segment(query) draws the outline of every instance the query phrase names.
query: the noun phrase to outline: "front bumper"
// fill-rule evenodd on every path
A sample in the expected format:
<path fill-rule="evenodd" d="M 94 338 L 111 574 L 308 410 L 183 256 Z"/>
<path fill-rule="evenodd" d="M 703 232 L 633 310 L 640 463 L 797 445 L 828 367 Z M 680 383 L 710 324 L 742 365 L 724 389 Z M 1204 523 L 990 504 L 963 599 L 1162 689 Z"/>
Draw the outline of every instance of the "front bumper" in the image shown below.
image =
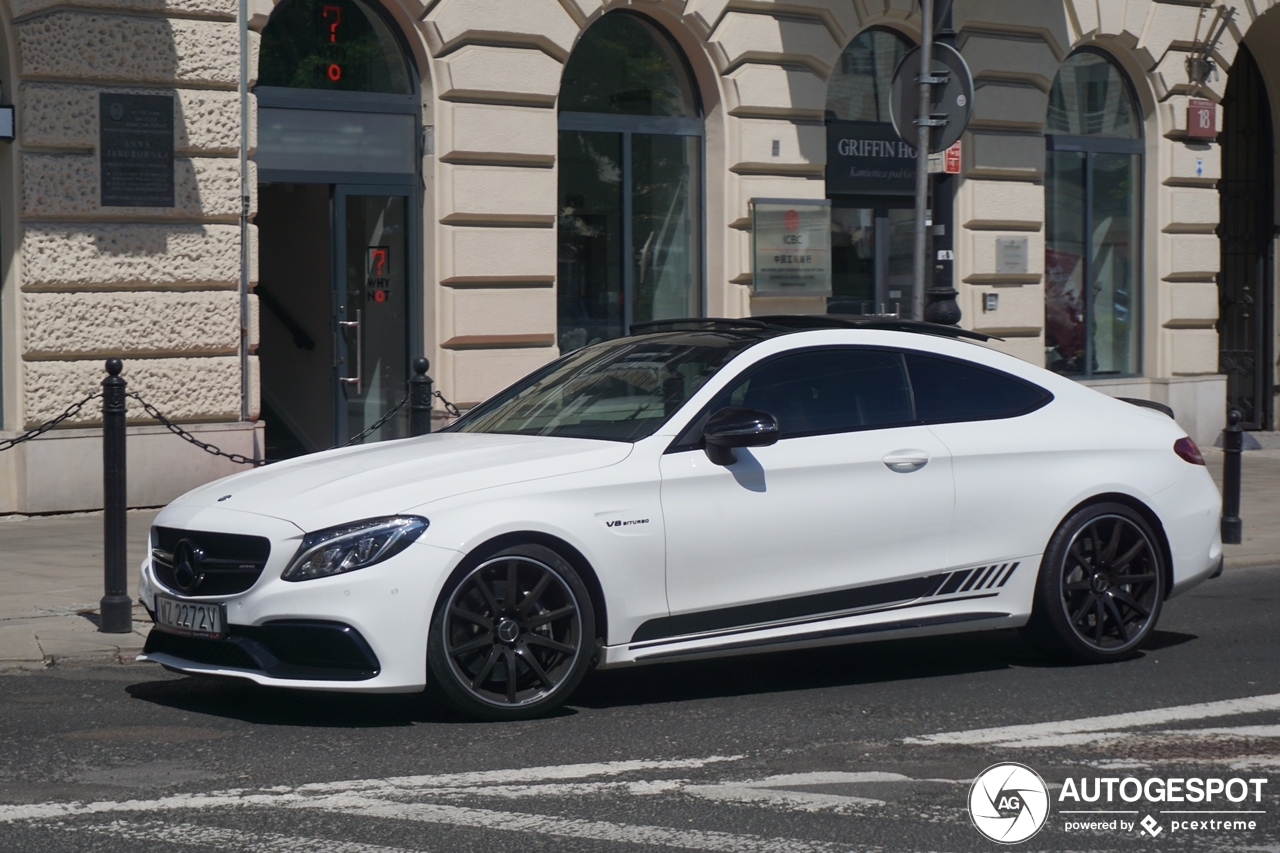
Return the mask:
<path fill-rule="evenodd" d="M 426 682 L 426 644 L 431 616 L 444 582 L 463 555 L 419 541 L 383 563 L 341 575 L 298 582 L 282 581 L 280 575 L 297 550 L 303 534 L 295 526 L 269 517 L 205 511 L 200 518 L 165 520 L 184 529 L 257 534 L 271 539 L 272 551 L 258 581 L 248 590 L 233 596 L 186 597 L 160 583 L 149 558 L 142 563 L 139 590 L 141 602 L 154 615 L 156 593 L 179 599 L 225 605 L 227 636 L 223 641 L 182 636 L 154 626 L 139 661 L 152 661 L 181 672 L 237 677 L 265 685 L 332 691 L 375 692 L 410 692 L 422 689 Z"/>

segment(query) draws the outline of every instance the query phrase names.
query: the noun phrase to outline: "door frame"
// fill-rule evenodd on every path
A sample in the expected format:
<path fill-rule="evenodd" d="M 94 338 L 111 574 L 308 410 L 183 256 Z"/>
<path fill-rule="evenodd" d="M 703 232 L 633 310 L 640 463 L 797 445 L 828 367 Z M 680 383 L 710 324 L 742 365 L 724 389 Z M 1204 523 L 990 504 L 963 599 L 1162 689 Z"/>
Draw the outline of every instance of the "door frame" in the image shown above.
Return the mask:
<path fill-rule="evenodd" d="M 349 440 L 347 399 L 342 378 L 350 375 L 348 342 L 339 323 L 351 319 L 346 302 L 345 260 L 347 248 L 345 199 L 352 196 L 397 196 L 405 198 L 406 253 L 406 289 L 405 310 L 407 314 L 405 376 L 410 377 L 414 353 L 423 352 L 424 340 L 423 317 L 425 296 L 421 285 L 423 278 L 422 190 L 420 183 L 417 187 L 404 183 L 336 183 L 331 186 L 330 198 L 331 258 L 331 332 L 334 342 L 334 361 L 330 384 L 334 402 L 334 445 Z"/>
<path fill-rule="evenodd" d="M 832 203 L 833 217 L 835 209 L 872 210 L 875 233 L 873 248 L 875 253 L 874 272 L 874 297 L 872 307 L 872 315 L 879 314 L 878 308 L 883 305 L 886 311 L 891 303 L 888 296 L 888 277 L 889 245 L 888 212 L 895 209 L 914 209 L 914 200 L 909 197 L 891 195 L 868 196 L 836 195 L 827 197 Z M 911 312 L 910 296 L 899 299 L 899 317 L 902 311 L 901 303 L 906 303 L 907 315 Z"/>

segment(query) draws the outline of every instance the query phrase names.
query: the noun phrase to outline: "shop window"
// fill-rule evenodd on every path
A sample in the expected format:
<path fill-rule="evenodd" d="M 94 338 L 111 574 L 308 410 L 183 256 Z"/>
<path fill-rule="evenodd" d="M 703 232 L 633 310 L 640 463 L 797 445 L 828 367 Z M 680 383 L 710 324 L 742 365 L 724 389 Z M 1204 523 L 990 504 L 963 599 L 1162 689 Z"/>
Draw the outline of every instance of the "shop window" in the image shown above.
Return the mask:
<path fill-rule="evenodd" d="M 1143 144 L 1140 117 L 1129 81 L 1108 57 L 1096 51 L 1081 51 L 1065 60 L 1051 89 L 1047 125 L 1045 305 L 1046 367 L 1060 373 L 1078 377 L 1135 375 L 1139 372 L 1141 241 L 1141 196 Z"/>
<path fill-rule="evenodd" d="M 392 30 L 376 10 L 356 0 L 287 0 L 272 15 L 262 34 L 259 86 L 399 94 L 412 94 L 413 90 L 401 48 Z"/>
<path fill-rule="evenodd" d="M 827 299 L 828 313 L 864 315 L 910 313 L 913 272 L 915 149 L 900 140 L 891 122 L 890 95 L 894 71 L 912 45 L 898 33 L 885 29 L 868 29 L 859 34 L 843 51 L 828 84 L 825 118 L 828 141 L 827 194 L 832 201 L 831 249 L 832 267 L 832 296 Z"/>
<path fill-rule="evenodd" d="M 583 35 L 565 67 L 559 101 L 558 192 L 558 342 L 562 352 L 625 335 L 633 322 L 700 315 L 702 302 L 702 121 L 696 91 L 681 54 L 665 34 L 638 15 L 621 12 L 605 15 Z"/>

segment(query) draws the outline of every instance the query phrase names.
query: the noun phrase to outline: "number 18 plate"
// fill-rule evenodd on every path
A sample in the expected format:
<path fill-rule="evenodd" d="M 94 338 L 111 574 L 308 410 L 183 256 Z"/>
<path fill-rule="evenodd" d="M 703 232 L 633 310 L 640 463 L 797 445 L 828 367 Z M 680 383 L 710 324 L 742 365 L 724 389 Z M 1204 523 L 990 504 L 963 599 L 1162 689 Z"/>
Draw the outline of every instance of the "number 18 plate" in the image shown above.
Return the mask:
<path fill-rule="evenodd" d="M 220 639 L 225 637 L 225 622 L 223 605 L 217 604 L 186 602 L 181 601 L 158 594 L 155 597 L 156 609 L 155 620 L 157 625 L 171 632 L 206 638 Z"/>

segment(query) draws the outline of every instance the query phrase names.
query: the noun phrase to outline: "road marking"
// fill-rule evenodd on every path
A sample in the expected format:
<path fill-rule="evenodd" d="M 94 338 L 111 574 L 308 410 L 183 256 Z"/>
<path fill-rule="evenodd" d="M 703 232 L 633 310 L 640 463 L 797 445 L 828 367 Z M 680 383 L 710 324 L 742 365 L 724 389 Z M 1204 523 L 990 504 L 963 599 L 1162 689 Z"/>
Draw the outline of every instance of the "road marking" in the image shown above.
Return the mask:
<path fill-rule="evenodd" d="M 342 793 L 290 805 L 297 808 L 320 808 L 326 811 L 366 817 L 395 819 L 508 832 L 525 832 L 603 842 L 640 844 L 732 853 L 847 853 L 847 845 L 704 830 L 683 830 L 651 825 L 641 825 L 472 808 L 431 803 L 394 802 L 350 793 Z"/>
<path fill-rule="evenodd" d="M 1069 745 L 1072 741 L 1048 739 L 1081 734 L 1158 725 L 1181 721 L 1205 719 L 1280 710 L 1280 694 L 1257 696 L 1072 720 L 988 728 L 904 738 L 903 743 L 920 745 L 993 744 L 1007 747 Z"/>
<path fill-rule="evenodd" d="M 300 837 L 268 832 L 248 832 L 220 827 L 185 823 L 174 824 L 156 821 L 138 823 L 122 821 L 114 821 L 108 824 L 80 826 L 48 826 L 44 828 L 74 831 L 85 831 L 136 841 L 146 841 L 224 849 L 240 849 L 251 850 L 255 853 L 421 853 L 404 849 L 312 837 Z"/>
<path fill-rule="evenodd" d="M 232 789 L 204 794 L 180 794 L 149 800 L 82 802 L 54 802 L 0 806 L 0 823 L 123 811 L 144 812 L 234 806 L 279 806 L 308 797 L 351 791 L 387 796 L 436 789 L 476 787 L 493 783 L 527 782 L 617 775 L 644 770 L 696 769 L 712 764 L 739 761 L 743 756 L 712 756 L 706 758 L 670 760 L 635 760 L 460 773 L 351 780 L 290 786 L 278 786 L 259 790 Z"/>

